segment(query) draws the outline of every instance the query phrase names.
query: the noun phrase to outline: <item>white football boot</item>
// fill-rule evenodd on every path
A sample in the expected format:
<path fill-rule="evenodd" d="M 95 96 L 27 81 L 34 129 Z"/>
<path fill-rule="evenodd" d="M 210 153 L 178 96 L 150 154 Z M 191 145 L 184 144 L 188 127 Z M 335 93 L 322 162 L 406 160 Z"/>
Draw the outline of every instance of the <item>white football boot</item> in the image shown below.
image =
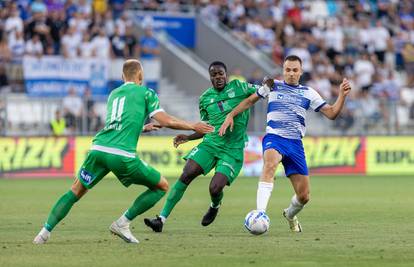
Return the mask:
<path fill-rule="evenodd" d="M 112 234 L 116 235 L 121 238 L 126 242 L 129 243 L 139 243 L 139 242 L 132 234 L 129 228 L 129 224 L 127 224 L 120 226 L 116 221 L 114 222 L 113 222 L 109 228 L 109 229 Z"/>
<path fill-rule="evenodd" d="M 50 237 L 50 232 L 48 231 L 44 228 L 42 228 L 42 229 L 34 239 L 33 242 L 33 244 L 45 244 L 48 240 Z"/>
<path fill-rule="evenodd" d="M 297 216 L 294 216 L 292 219 L 288 218 L 287 214 L 287 210 L 286 208 L 283 212 L 283 216 L 285 217 L 288 222 L 290 228 L 292 232 L 294 232 L 298 233 L 302 232 L 302 228 L 297 218 Z"/>

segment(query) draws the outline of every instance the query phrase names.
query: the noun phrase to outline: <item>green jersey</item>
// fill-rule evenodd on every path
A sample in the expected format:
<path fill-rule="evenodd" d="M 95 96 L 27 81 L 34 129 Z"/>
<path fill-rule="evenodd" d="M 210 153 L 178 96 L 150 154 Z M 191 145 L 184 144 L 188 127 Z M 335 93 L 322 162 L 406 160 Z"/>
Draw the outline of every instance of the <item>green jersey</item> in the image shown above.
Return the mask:
<path fill-rule="evenodd" d="M 128 82 L 112 91 L 108 99 L 107 106 L 107 112 L 105 126 L 101 131 L 97 133 L 93 141 L 93 145 L 118 149 L 135 154 L 136 152 L 136 147 L 145 122 L 148 116 L 151 117 L 159 111 L 161 111 L 157 94 L 151 89 L 144 86 L 140 86 L 134 83 Z"/>
<path fill-rule="evenodd" d="M 245 111 L 234 118 L 234 125 L 232 133 L 228 128 L 224 136 L 219 136 L 219 130 L 227 115 L 229 113 L 241 102 L 252 94 L 255 93 L 258 87 L 248 83 L 237 80 L 230 81 L 221 92 L 212 87 L 208 89 L 200 96 L 199 105 L 201 120 L 206 122 L 215 127 L 214 132 L 205 135 L 203 140 L 211 142 L 216 146 L 223 149 L 245 148 L 244 147 L 247 140 L 246 130 L 248 125 L 249 115 L 249 110 Z"/>

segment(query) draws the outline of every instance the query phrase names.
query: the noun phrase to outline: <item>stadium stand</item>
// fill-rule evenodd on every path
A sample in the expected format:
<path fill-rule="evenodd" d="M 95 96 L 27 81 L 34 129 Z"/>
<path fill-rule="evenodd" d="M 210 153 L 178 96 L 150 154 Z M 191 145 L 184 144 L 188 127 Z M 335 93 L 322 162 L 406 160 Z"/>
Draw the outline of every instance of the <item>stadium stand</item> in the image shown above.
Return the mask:
<path fill-rule="evenodd" d="M 46 55 L 64 56 L 68 58 L 91 57 L 107 57 L 111 59 L 140 56 L 140 37 L 134 30 L 134 22 L 125 10 L 152 11 L 166 13 L 193 12 L 210 21 L 221 25 L 238 41 L 248 42 L 256 49 L 268 55 L 278 66 L 288 54 L 297 54 L 303 59 L 305 74 L 302 81 L 315 88 L 325 99 L 336 99 L 339 77 L 346 76 L 351 80 L 354 90 L 340 119 L 329 126 L 333 134 L 361 134 L 368 132 L 376 134 L 397 133 L 412 133 L 414 124 L 414 3 L 408 0 L 396 1 L 389 0 L 375 1 L 325 1 L 261 0 L 195 1 L 162 0 L 132 1 L 122 0 L 114 1 L 0 1 L 0 57 L 1 95 L 8 100 L 4 95 L 25 92 L 22 70 L 22 57 L 29 54 L 39 57 Z M 55 110 L 45 115 L 37 105 L 43 101 L 30 103 L 22 102 L 25 96 L 17 96 L 20 101 L 7 103 L 3 126 L 19 131 L 49 121 Z M 241 68 L 241 73 L 249 80 L 258 80 Z M 311 119 L 320 119 L 318 115 L 311 114 Z M 95 103 L 98 107 L 104 103 Z"/>

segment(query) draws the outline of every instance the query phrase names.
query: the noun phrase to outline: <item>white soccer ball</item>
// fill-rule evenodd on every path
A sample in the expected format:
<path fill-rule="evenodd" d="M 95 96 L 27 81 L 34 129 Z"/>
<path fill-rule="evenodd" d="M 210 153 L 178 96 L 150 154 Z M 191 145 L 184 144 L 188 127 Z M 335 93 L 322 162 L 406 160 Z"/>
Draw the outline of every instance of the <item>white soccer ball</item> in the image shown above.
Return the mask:
<path fill-rule="evenodd" d="M 262 234 L 268 231 L 270 224 L 270 220 L 266 213 L 262 211 L 252 210 L 247 214 L 245 218 L 244 225 L 246 228 L 251 234 L 258 235 Z"/>

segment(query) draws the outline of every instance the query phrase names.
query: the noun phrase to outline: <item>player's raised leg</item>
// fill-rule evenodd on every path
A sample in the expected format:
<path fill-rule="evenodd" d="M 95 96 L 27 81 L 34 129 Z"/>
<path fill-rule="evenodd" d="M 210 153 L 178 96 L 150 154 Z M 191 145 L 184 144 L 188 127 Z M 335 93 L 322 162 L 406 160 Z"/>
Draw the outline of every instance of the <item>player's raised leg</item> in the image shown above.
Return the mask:
<path fill-rule="evenodd" d="M 273 189 L 274 183 L 274 179 L 275 173 L 279 163 L 282 159 L 282 155 L 276 150 L 271 148 L 264 151 L 264 157 L 263 155 L 264 161 L 263 170 L 258 184 L 257 195 L 257 208 L 255 209 L 265 212 Z"/>
<path fill-rule="evenodd" d="M 310 179 L 308 175 L 293 174 L 289 176 L 293 187 L 295 191 L 295 196 L 294 194 L 292 198 L 289 207 L 284 210 L 283 214 L 288 221 L 290 226 L 291 230 L 295 232 L 302 232 L 302 228 L 298 220 L 296 215 L 302 210 L 305 204 L 309 201 L 310 197 Z"/>
<path fill-rule="evenodd" d="M 219 172 L 216 172 L 211 181 L 209 186 L 209 190 L 211 199 L 211 203 L 209 208 L 205 215 L 203 217 L 201 223 L 203 226 L 207 226 L 212 223 L 215 219 L 218 213 L 219 208 L 224 195 L 223 190 L 226 185 L 228 182 L 227 176 L 226 175 Z"/>
<path fill-rule="evenodd" d="M 119 219 L 112 223 L 110 227 L 110 231 L 121 238 L 125 241 L 129 243 L 139 243 L 139 241 L 134 237 L 129 228 L 131 221 L 141 214 L 153 207 L 165 194 L 168 190 L 169 187 L 168 182 L 165 177 L 161 176 L 159 183 L 157 184 L 155 188 L 147 190 L 137 197 L 137 198 L 132 205 Z"/>
<path fill-rule="evenodd" d="M 198 163 L 191 159 L 188 159 L 182 173 L 180 177 L 172 187 L 167 197 L 167 199 L 159 216 L 157 216 L 153 219 L 147 218 L 144 219 L 144 223 L 154 231 L 157 232 L 162 232 L 163 225 L 170 214 L 176 205 L 181 199 L 185 192 L 189 184 L 198 176 L 203 173 L 203 169 Z"/>
<path fill-rule="evenodd" d="M 73 205 L 87 192 L 87 188 L 76 178 L 71 188 L 68 192 L 61 196 L 52 208 L 50 212 L 47 220 L 44 226 L 38 234 L 33 241 L 33 243 L 38 244 L 43 244 L 47 242 L 50 237 L 50 233 L 54 228 L 62 219 L 66 217 Z"/>

